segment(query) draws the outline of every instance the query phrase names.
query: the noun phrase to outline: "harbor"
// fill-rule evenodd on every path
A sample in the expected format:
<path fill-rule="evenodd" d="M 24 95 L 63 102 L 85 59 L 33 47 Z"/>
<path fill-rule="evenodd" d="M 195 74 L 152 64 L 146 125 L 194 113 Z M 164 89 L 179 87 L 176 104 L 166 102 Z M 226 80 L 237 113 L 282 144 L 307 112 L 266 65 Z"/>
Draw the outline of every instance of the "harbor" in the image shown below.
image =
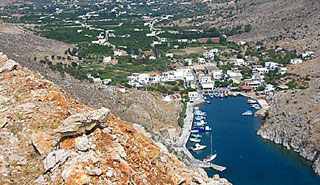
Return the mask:
<path fill-rule="evenodd" d="M 184 121 L 184 126 L 182 130 L 182 134 L 180 136 L 178 140 L 176 149 L 185 153 L 188 157 L 193 168 L 211 168 L 218 171 L 222 171 L 226 170 L 226 167 L 215 164 L 210 163 L 199 160 L 194 158 L 194 157 L 187 148 L 186 145 L 190 137 L 191 133 L 192 125 L 194 117 L 193 111 L 194 107 L 195 106 L 204 102 L 203 98 L 200 98 L 200 99 L 192 103 L 188 103 L 187 106 L 186 115 L 187 115 Z"/>
<path fill-rule="evenodd" d="M 182 143 L 184 152 L 192 159 L 192 166 L 204 168 L 210 177 L 216 174 L 223 178 L 227 178 L 231 183 L 248 185 L 252 184 L 286 184 L 290 185 L 307 184 L 319 184 L 320 180 L 312 171 L 310 162 L 304 159 L 294 152 L 288 150 L 281 146 L 262 139 L 256 133 L 262 122 L 255 116 L 258 111 L 266 108 L 267 104 L 259 98 L 239 96 L 225 97 L 211 97 L 208 93 L 205 98 L 189 105 L 190 109 L 187 114 L 194 112 L 193 106 L 197 106 L 201 112 L 206 112 L 207 115 L 205 121 L 212 131 L 196 132 L 192 132 L 195 127 L 194 123 L 196 120 L 194 115 L 188 115 L 186 118 L 188 128 Z M 198 148 L 194 145 L 199 142 L 190 142 L 191 134 L 201 134 L 199 146 L 207 146 L 202 149 L 201 147 L 194 151 L 186 148 Z M 209 163 L 203 162 L 206 157 L 213 153 L 217 154 L 216 158 Z M 242 115 L 247 110 L 253 113 L 251 115 Z M 259 109 L 255 109 L 255 104 L 259 104 Z M 211 147 L 215 152 L 210 151 Z M 205 102 L 210 100 L 210 104 Z"/>

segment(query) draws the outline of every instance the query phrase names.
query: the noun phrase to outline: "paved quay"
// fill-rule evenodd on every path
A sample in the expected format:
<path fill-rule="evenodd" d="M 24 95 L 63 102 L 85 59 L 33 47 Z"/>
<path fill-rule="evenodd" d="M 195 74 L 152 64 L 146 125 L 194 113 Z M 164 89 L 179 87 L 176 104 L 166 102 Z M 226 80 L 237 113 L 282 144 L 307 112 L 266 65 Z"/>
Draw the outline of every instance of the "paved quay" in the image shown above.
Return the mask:
<path fill-rule="evenodd" d="M 182 132 L 176 144 L 176 150 L 181 151 L 182 151 L 187 155 L 190 160 L 191 164 L 192 167 L 197 168 L 210 168 L 214 169 L 218 171 L 222 171 L 226 170 L 226 167 L 221 166 L 214 164 L 201 161 L 202 160 L 195 159 L 188 149 L 187 150 L 186 145 L 191 134 L 192 125 L 194 116 L 193 111 L 194 106 L 195 106 L 203 102 L 204 102 L 203 98 L 202 94 L 198 100 L 192 103 L 188 103 L 187 106 L 186 114 L 187 114 L 186 118 L 184 120 L 184 127 L 182 128 Z"/>

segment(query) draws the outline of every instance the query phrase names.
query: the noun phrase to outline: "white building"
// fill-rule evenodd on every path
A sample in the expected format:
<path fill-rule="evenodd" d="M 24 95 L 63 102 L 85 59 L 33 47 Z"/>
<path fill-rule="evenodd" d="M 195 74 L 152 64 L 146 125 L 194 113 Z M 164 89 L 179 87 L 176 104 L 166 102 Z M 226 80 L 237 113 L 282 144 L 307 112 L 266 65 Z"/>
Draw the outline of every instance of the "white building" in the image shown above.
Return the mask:
<path fill-rule="evenodd" d="M 149 60 L 155 60 L 157 58 L 155 56 L 151 56 L 150 55 Z"/>
<path fill-rule="evenodd" d="M 214 84 L 215 84 L 213 80 L 212 81 L 211 76 L 201 76 L 203 77 L 199 77 L 199 82 L 201 85 L 203 89 L 207 89 L 208 91 L 208 89 L 213 90 L 214 88 Z"/>
<path fill-rule="evenodd" d="M 112 79 L 104 79 L 102 80 L 103 84 L 107 85 L 108 83 L 112 82 Z"/>
<path fill-rule="evenodd" d="M 238 70 L 227 70 L 227 76 L 235 83 L 239 84 L 241 83 L 242 75 L 240 71 Z"/>
<path fill-rule="evenodd" d="M 107 63 L 111 62 L 112 59 L 111 56 L 106 56 L 108 57 L 103 57 L 103 63 Z"/>
<path fill-rule="evenodd" d="M 102 80 L 99 78 L 91 78 L 93 79 L 93 83 L 98 85 L 101 84 L 102 84 Z"/>
<path fill-rule="evenodd" d="M 278 73 L 283 75 L 284 74 L 287 72 L 287 68 L 285 67 L 280 67 L 282 68 L 278 68 Z"/>
<path fill-rule="evenodd" d="M 199 65 L 203 65 L 206 64 L 206 60 L 203 58 L 198 58 L 198 63 Z"/>
<path fill-rule="evenodd" d="M 246 65 L 245 61 L 243 60 L 245 59 L 231 59 L 230 62 L 234 64 L 236 66 L 241 66 Z"/>
<path fill-rule="evenodd" d="M 302 59 L 297 58 L 296 59 L 292 59 L 291 58 L 290 63 L 294 65 L 296 64 L 299 64 L 303 62 Z"/>
<path fill-rule="evenodd" d="M 212 75 L 213 79 L 217 80 L 222 78 L 223 76 L 223 70 L 217 69 L 219 70 L 214 70 L 212 71 Z"/>
<path fill-rule="evenodd" d="M 113 51 L 115 56 L 126 56 L 127 54 L 127 52 L 123 50 L 115 50 Z"/>
<path fill-rule="evenodd" d="M 269 69 L 265 68 L 255 68 L 254 71 L 258 72 L 260 74 L 265 74 L 269 72 Z"/>
<path fill-rule="evenodd" d="M 176 71 L 174 71 L 174 79 L 177 80 L 183 80 L 187 77 L 190 72 L 191 74 L 191 69 L 186 68 L 182 68 L 180 69 L 176 69 Z"/>
<path fill-rule="evenodd" d="M 141 84 L 145 84 L 149 83 L 150 78 L 150 74 L 142 73 L 143 74 L 139 74 L 138 78 L 138 82 Z"/>
<path fill-rule="evenodd" d="M 162 101 L 169 103 L 173 102 L 172 101 L 171 97 L 169 95 L 165 94 L 162 96 Z"/>
<path fill-rule="evenodd" d="M 192 59 L 191 58 L 187 58 L 183 60 L 188 64 L 186 65 L 190 66 L 192 65 Z"/>
<path fill-rule="evenodd" d="M 119 86 L 118 89 L 120 92 L 125 93 L 126 91 L 125 87 L 123 86 Z"/>
<path fill-rule="evenodd" d="M 278 66 L 280 64 L 273 62 L 265 62 L 265 67 L 266 67 L 270 70 L 275 70 Z"/>
<path fill-rule="evenodd" d="M 199 93 L 197 92 L 188 92 L 188 97 L 190 100 L 191 101 L 195 101 L 199 99 Z"/>
<path fill-rule="evenodd" d="M 189 72 L 185 75 L 185 81 L 188 81 L 186 82 L 191 81 L 195 80 L 195 78 L 192 72 L 191 71 Z"/>
<path fill-rule="evenodd" d="M 215 54 L 212 49 L 211 51 L 210 49 L 210 51 L 204 53 L 203 55 L 206 59 L 207 58 L 214 60 Z"/>
<path fill-rule="evenodd" d="M 168 57 L 173 58 L 173 53 L 168 53 L 164 56 Z"/>

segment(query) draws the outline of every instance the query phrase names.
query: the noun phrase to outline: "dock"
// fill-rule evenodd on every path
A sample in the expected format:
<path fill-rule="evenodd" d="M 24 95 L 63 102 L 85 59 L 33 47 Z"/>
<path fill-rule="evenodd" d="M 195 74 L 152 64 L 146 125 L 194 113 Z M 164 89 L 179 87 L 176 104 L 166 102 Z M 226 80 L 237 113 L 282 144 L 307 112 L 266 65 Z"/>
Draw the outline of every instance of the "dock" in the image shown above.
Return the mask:
<path fill-rule="evenodd" d="M 196 162 L 198 164 L 200 168 L 211 168 L 218 171 L 222 172 L 222 171 L 226 170 L 226 167 L 211 163 L 207 163 L 199 160 Z"/>
<path fill-rule="evenodd" d="M 201 96 L 198 101 L 197 101 L 193 103 L 188 103 L 187 106 L 187 112 L 186 110 L 187 116 L 184 121 L 184 126 L 182 130 L 182 133 L 177 141 L 175 149 L 179 151 L 181 151 L 188 156 L 189 160 L 190 158 L 191 167 L 196 168 L 211 168 L 220 172 L 226 170 L 226 167 L 215 164 L 209 162 L 205 162 L 194 158 L 192 154 L 190 152 L 186 147 L 186 145 L 188 141 L 191 134 L 192 125 L 193 119 L 193 108 L 194 106 L 203 102 L 203 97 Z"/>

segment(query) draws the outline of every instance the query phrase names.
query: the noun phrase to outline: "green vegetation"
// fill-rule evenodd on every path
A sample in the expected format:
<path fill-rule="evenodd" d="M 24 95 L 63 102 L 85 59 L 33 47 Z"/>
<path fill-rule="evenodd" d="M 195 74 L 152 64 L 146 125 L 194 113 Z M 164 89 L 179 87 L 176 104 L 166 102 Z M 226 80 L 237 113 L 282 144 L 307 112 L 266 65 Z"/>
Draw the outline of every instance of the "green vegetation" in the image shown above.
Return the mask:
<path fill-rule="evenodd" d="M 187 107 L 187 103 L 185 102 L 183 102 L 184 104 L 183 110 L 179 113 L 178 124 L 181 128 L 182 128 L 184 124 L 184 120 L 186 113 Z"/>

